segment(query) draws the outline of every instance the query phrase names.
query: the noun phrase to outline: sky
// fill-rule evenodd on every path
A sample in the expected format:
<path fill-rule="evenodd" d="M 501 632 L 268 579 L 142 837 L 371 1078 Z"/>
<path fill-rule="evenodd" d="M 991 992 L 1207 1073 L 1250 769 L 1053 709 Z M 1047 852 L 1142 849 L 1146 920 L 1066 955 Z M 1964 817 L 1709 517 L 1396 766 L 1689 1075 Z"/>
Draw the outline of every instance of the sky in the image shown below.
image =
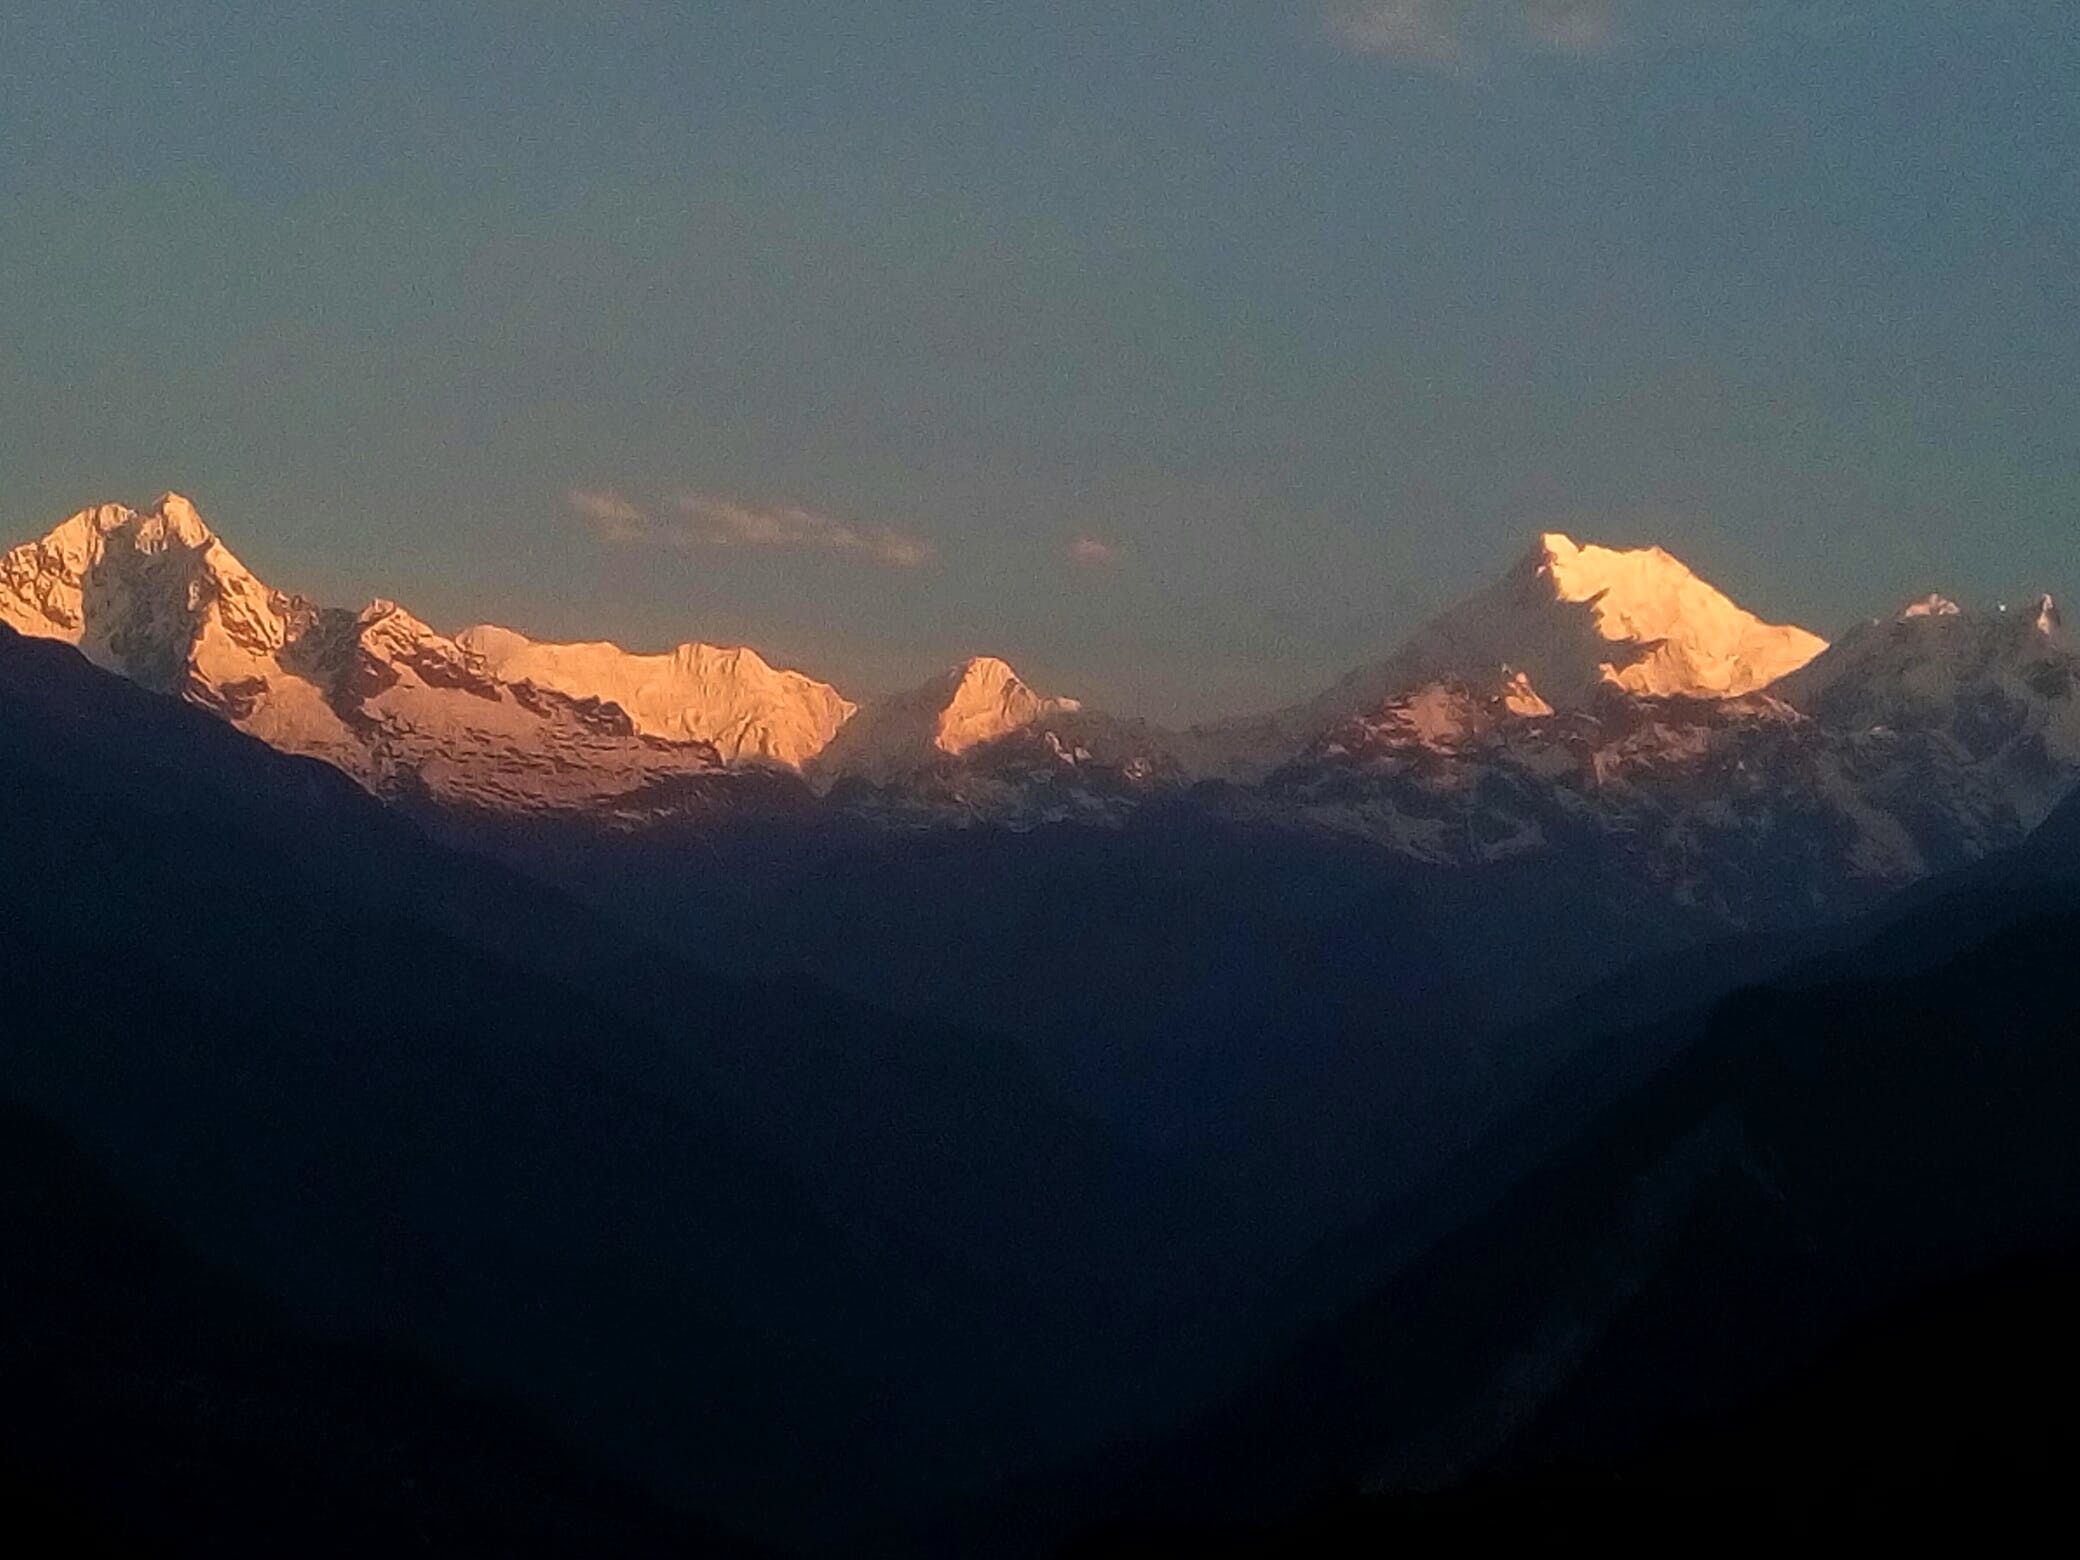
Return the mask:
<path fill-rule="evenodd" d="M 0 9 L 0 539 L 30 537 L 86 503 L 186 492 L 262 578 L 344 605 L 384 595 L 450 630 L 488 619 L 543 637 L 744 642 L 864 695 L 906 684 L 970 653 L 1001 654 L 1044 689 L 1168 720 L 1269 706 L 1312 691 L 1506 568 L 1545 528 L 1618 544 L 1661 542 L 1754 610 L 1830 633 L 1933 589 L 1978 602 L 2080 586 L 2080 13 L 2071 0 L 1290 0 L 338 0 L 39 0 Z"/>

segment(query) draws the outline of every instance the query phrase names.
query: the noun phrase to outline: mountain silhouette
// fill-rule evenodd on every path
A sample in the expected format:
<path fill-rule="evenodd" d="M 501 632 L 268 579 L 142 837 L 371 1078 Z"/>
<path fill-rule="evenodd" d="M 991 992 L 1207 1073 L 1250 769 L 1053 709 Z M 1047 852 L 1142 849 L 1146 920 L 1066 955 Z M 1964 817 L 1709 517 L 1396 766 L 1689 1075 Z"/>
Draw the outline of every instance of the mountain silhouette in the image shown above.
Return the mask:
<path fill-rule="evenodd" d="M 506 1402 L 464 1390 L 415 1360 L 298 1331 L 249 1287 L 200 1261 L 177 1237 L 117 1196 L 63 1136 L 25 1111 L 0 1106 L 0 1340 L 0 1488 L 16 1535 L 40 1532 L 51 1551 L 70 1554 L 355 1555 L 420 1552 L 528 1555 L 748 1555 L 755 1552 L 591 1469 Z"/>
<path fill-rule="evenodd" d="M 2072 1440 L 2064 1411 L 2080 1375 L 2065 1308 L 2080 1272 L 2080 1158 L 2071 1129 L 2080 1101 L 2080 1053 L 2065 954 L 2080 931 L 2079 800 L 2054 813 L 2040 840 L 1968 883 L 1888 915 L 1839 947 L 1688 1013 L 1587 1049 L 1580 1067 L 1610 1066 L 1609 1094 L 1585 1109 L 1579 1080 L 1536 1101 L 1424 1195 L 1465 1214 L 1387 1260 L 1388 1276 L 1296 1341 L 1244 1392 L 1186 1436 L 1135 1464 L 1107 1544 L 1176 1542 L 1185 1531 L 1150 1519 L 1227 1520 L 1219 1539 L 1244 1549 L 1314 1538 L 1373 1542 L 1419 1530 L 1443 1509 L 1521 1517 L 1562 1506 L 1746 1497 L 1807 1509 L 1863 1501 L 1940 1500 L 1951 1511 L 2049 1496 L 2030 1476 Z M 1526 1170 L 1503 1170 L 1527 1121 L 1562 1141 Z M 1406 1220 L 1382 1218 L 1376 1239 Z"/>
<path fill-rule="evenodd" d="M 444 849 L 326 765 L 279 754 L 211 717 L 93 669 L 68 648 L 0 633 L 0 802 L 9 821 L 0 956 L 22 973 L 0 1015 L 0 1087 L 74 1140 L 117 1191 L 278 1304 L 299 1328 L 380 1341 L 502 1395 L 624 1476 L 750 1533 L 797 1542 L 908 1520 L 917 1508 L 1100 1436 L 1135 1415 L 1150 1342 L 1219 1304 L 1199 1281 L 1215 1259 L 1190 1198 L 1061 1105 L 1011 1046 L 881 1014 L 798 981 L 761 983 L 715 974 L 525 879 Z"/>

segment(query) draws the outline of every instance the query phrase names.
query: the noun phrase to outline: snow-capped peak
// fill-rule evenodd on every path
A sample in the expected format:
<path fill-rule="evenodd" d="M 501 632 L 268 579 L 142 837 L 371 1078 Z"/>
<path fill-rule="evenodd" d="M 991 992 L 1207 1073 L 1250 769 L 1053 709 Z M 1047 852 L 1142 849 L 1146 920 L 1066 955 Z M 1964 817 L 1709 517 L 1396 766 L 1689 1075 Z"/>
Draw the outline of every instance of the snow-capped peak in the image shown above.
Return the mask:
<path fill-rule="evenodd" d="M 1659 546 L 1628 550 L 1578 544 L 1561 533 L 1546 533 L 1532 559 L 1534 578 L 1549 582 L 1556 606 L 1586 606 L 1596 635 L 1608 652 L 1597 661 L 1595 681 L 1610 682 L 1636 693 L 1667 696 L 1730 697 L 1753 692 L 1808 661 L 1826 647 L 1824 640 L 1797 627 L 1767 624 L 1726 597 Z M 1555 686 L 1561 698 L 1572 697 L 1568 687 Z"/>
<path fill-rule="evenodd" d="M 193 678 L 241 677 L 246 660 L 271 655 L 284 645 L 295 602 L 261 583 L 220 541 L 186 499 L 170 492 L 148 511 L 103 504 L 73 514 L 40 540 L 17 546 L 0 559 L 0 620 L 25 633 L 73 642 L 94 662 L 164 691 L 178 691 Z"/>
<path fill-rule="evenodd" d="M 933 734 L 934 745 L 946 753 L 956 754 L 1019 729 L 1046 715 L 1074 711 L 1082 706 L 1074 699 L 1039 695 L 1022 681 L 1010 665 L 996 657 L 973 657 L 926 686 L 934 696 L 944 693 Z"/>
<path fill-rule="evenodd" d="M 644 739 L 609 701 L 502 683 L 476 655 L 389 600 L 356 611 L 325 608 L 266 586 L 227 549 L 187 499 L 169 493 L 148 511 L 105 504 L 77 512 L 44 536 L 0 556 L 0 620 L 22 633 L 69 642 L 106 669 L 208 708 L 278 748 L 325 759 L 379 790 L 439 795 L 466 805 L 504 810 L 619 806 L 661 784 L 712 772 L 718 760 L 710 745 Z"/>
<path fill-rule="evenodd" d="M 1023 729 L 1044 718 L 1080 710 L 1078 701 L 1036 694 L 1001 658 L 972 657 L 918 687 L 864 707 L 842 728 L 814 766 L 824 777 L 858 776 L 882 783 L 941 763 L 948 758 Z"/>
<path fill-rule="evenodd" d="M 203 552 L 222 545 L 188 498 L 169 491 L 149 509 L 138 510 L 114 503 L 94 506 L 71 515 L 38 544 L 64 556 L 91 562 L 115 546 L 143 555 L 158 555 L 177 550 Z"/>
<path fill-rule="evenodd" d="M 1268 718 L 1202 730 L 1202 737 L 1233 732 L 1244 761 L 1261 762 L 1281 744 L 1305 746 L 1342 722 L 1368 715 L 1435 682 L 1509 699 L 1527 712 L 1584 706 L 1610 686 L 1638 695 L 1722 699 L 1755 692 L 1809 661 L 1825 647 L 1825 641 L 1801 628 L 1767 623 L 1730 600 L 1661 547 L 1619 549 L 1580 543 L 1560 532 L 1546 532 L 1501 579 L 1433 620 L 1387 660 L 1354 672 L 1316 699 Z"/>
<path fill-rule="evenodd" d="M 775 668 L 751 649 L 687 642 L 663 654 L 637 654 L 610 642 L 553 643 L 536 641 L 508 628 L 481 624 L 458 635 L 458 643 L 481 658 L 492 673 L 509 682 L 526 682 L 574 697 L 592 697 L 612 702 L 626 712 L 638 732 L 668 740 L 712 742 L 726 761 L 761 760 L 799 768 L 826 746 L 856 709 L 832 687 L 795 671 Z"/>
<path fill-rule="evenodd" d="M 190 500 L 178 493 L 170 491 L 162 495 L 147 518 L 158 522 L 165 532 L 183 545 L 194 547 L 207 545 L 215 536 Z"/>
<path fill-rule="evenodd" d="M 2080 765 L 2080 654 L 2065 637 L 2055 603 L 2044 595 L 2032 611 L 1967 610 L 1939 597 L 1917 603 L 1890 619 L 1863 624 L 1772 691 L 1838 730 L 1860 733 L 1928 733 L 1940 736 L 1977 760 L 2033 748 L 2060 765 Z"/>

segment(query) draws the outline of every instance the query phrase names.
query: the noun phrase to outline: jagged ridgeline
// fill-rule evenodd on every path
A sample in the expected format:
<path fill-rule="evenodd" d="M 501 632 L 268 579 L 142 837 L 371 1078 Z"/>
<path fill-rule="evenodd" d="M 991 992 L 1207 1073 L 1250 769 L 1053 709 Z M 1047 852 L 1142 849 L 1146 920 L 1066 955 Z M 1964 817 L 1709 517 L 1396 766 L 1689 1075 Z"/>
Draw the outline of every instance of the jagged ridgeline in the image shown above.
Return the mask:
<path fill-rule="evenodd" d="M 1669 887 L 1714 901 L 1717 853 L 1797 830 L 1835 876 L 1895 884 L 2010 842 L 2045 814 L 2080 764 L 2075 651 L 2048 599 L 2026 612 L 1965 612 L 1938 598 L 1855 628 L 1834 649 L 1806 629 L 1763 622 L 1660 548 L 1613 549 L 1546 533 L 1491 586 L 1440 615 L 1392 654 L 1287 709 L 1172 731 L 1031 689 L 1005 661 L 979 655 L 909 691 L 858 702 L 802 672 L 773 668 L 752 649 L 689 642 L 649 655 L 604 642 L 549 644 L 492 624 L 444 635 L 387 600 L 355 610 L 322 606 L 256 579 L 182 497 L 168 494 L 149 510 L 91 507 L 0 558 L 0 622 L 75 644 L 96 664 L 211 709 L 276 747 L 330 761 L 381 795 L 482 815 L 579 815 L 616 826 L 803 807 L 901 827 L 1077 821 L 1115 826 L 1140 807 L 1188 795 L 1272 826 L 1358 839 L 1422 861 L 1484 861 L 1547 848 L 1579 829 L 1650 861 Z"/>
<path fill-rule="evenodd" d="M 0 559 L 0 679 L 21 910 L 2 927 L 27 971 L 6 1079 L 130 1197 L 271 1294 L 485 1381 L 623 1473 L 765 1537 L 900 1524 L 1208 1402 L 1263 1342 L 1259 1307 L 1327 1233 L 1430 1184 L 1488 1126 L 1561 1080 L 1604 1098 L 1598 1037 L 1708 1000 L 1910 884 L 2021 842 L 2080 776 L 2080 660 L 2053 604 L 1975 612 L 1933 598 L 1823 641 L 1751 614 L 1666 553 L 1542 537 L 1492 585 L 1320 695 L 1268 713 L 1171 731 L 1030 687 L 1005 661 L 979 655 L 892 697 L 856 698 L 742 648 L 545 644 L 503 627 L 440 632 L 391 602 L 331 608 L 260 582 L 181 498 L 86 510 Z"/>

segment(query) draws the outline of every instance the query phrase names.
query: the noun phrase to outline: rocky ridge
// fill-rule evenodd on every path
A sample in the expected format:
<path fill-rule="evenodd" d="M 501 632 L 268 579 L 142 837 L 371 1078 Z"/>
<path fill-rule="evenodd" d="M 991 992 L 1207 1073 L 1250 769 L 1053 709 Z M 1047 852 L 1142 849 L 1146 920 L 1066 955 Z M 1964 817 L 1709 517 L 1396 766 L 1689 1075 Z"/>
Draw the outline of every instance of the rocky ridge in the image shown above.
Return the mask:
<path fill-rule="evenodd" d="M 170 494 L 152 509 L 92 508 L 0 558 L 0 623 L 74 644 L 95 663 L 213 710 L 265 742 L 335 764 L 380 794 L 493 815 L 574 814 L 622 828 L 762 806 L 791 784 L 799 808 L 900 830 L 1077 823 L 1117 827 L 1154 801 L 1194 807 L 1259 826 L 1324 833 L 1433 863 L 1489 864 L 1531 852 L 1588 847 L 1633 858 L 1677 895 L 1733 915 L 1758 893 L 1826 900 L 1845 883 L 1898 884 L 1999 848 L 2030 830 L 2080 778 L 2080 656 L 2048 597 L 2024 611 L 1970 611 L 1935 596 L 1853 630 L 1833 647 L 1802 629 L 1762 622 L 1659 548 L 1616 550 L 1549 533 L 1493 585 L 1436 617 L 1396 652 L 1298 706 L 1180 733 L 1035 691 L 1004 660 L 976 656 L 917 687 L 865 705 L 744 649 L 688 643 L 656 656 L 605 643 L 551 644 L 485 624 L 450 638 L 388 601 L 342 611 L 273 589 L 247 570 L 185 500 Z"/>

